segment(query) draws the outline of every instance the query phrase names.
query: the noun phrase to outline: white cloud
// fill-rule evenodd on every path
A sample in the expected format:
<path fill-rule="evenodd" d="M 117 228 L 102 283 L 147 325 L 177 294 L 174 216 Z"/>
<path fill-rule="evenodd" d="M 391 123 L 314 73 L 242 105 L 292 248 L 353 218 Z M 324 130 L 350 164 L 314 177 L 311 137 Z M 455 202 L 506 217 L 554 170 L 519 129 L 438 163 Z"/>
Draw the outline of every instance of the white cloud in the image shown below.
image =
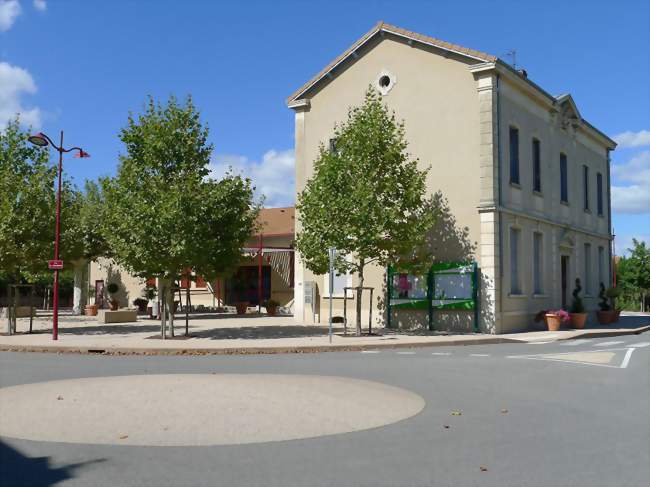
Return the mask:
<path fill-rule="evenodd" d="M 626 148 L 646 146 L 650 146 L 650 130 L 641 130 L 637 132 L 627 131 L 622 133 L 614 136 L 614 140 L 618 143 L 620 148 Z"/>
<path fill-rule="evenodd" d="M 41 124 L 41 110 L 37 107 L 27 109 L 22 106 L 21 98 L 24 93 L 29 94 L 33 94 L 37 91 L 37 87 L 30 73 L 26 70 L 17 66 L 13 66 L 5 62 L 0 62 L 0 129 L 4 128 L 7 122 L 15 118 L 18 113 L 20 116 L 21 124 L 30 125 L 35 128 L 39 128 Z"/>
<path fill-rule="evenodd" d="M 33 5 L 35 9 L 41 11 L 45 11 L 47 8 L 47 4 L 45 0 L 33 0 Z"/>
<path fill-rule="evenodd" d="M 612 203 L 613 211 L 621 213 L 650 213 L 650 151 L 645 151 L 636 155 L 628 162 L 624 164 L 614 164 L 611 169 L 612 177 L 618 183 L 627 183 L 630 185 L 626 186 L 619 184 L 612 186 Z"/>
<path fill-rule="evenodd" d="M 247 157 L 239 155 L 215 155 L 211 164 L 211 177 L 221 177 L 231 168 L 235 174 L 240 174 L 251 179 L 256 189 L 256 196 L 265 196 L 264 207 L 276 207 L 293 206 L 295 199 L 295 176 L 294 172 L 295 162 L 293 150 L 278 151 L 271 149 L 264 154 L 261 161 L 251 161 Z"/>
<path fill-rule="evenodd" d="M 640 242 L 645 242 L 647 245 L 650 244 L 650 234 L 626 234 L 624 235 L 616 235 L 615 240 L 615 251 L 616 255 L 622 255 L 629 256 L 629 249 L 633 248 L 633 238 Z"/>
<path fill-rule="evenodd" d="M 0 31 L 6 31 L 10 29 L 13 25 L 16 19 L 21 13 L 21 8 L 20 3 L 16 0 L 0 0 Z"/>

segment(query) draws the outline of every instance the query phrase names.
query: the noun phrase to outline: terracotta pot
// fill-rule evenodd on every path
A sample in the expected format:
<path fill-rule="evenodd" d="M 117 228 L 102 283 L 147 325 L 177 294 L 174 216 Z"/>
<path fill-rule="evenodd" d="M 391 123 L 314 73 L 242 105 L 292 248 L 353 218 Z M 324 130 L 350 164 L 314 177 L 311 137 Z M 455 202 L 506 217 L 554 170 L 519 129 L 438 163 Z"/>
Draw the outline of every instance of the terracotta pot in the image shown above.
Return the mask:
<path fill-rule="evenodd" d="M 271 307 L 267 306 L 266 309 L 267 315 L 270 316 L 276 316 L 277 311 L 277 307 L 275 306 Z"/>
<path fill-rule="evenodd" d="M 234 305 L 237 311 L 237 314 L 240 315 L 246 314 L 249 302 L 235 302 Z"/>
<path fill-rule="evenodd" d="M 585 324 L 587 319 L 587 313 L 570 313 L 570 320 L 573 327 L 577 329 L 581 329 L 585 328 Z"/>
<path fill-rule="evenodd" d="M 561 325 L 561 318 L 553 314 L 546 314 L 545 316 L 545 320 L 549 331 L 557 331 L 560 329 Z"/>
<path fill-rule="evenodd" d="M 88 316 L 96 316 L 98 313 L 98 309 L 97 305 L 93 305 L 86 305 L 85 307 L 84 314 Z"/>
<path fill-rule="evenodd" d="M 619 320 L 620 314 L 622 310 L 621 309 L 617 309 L 613 312 L 615 313 L 614 317 L 613 322 L 618 322 Z"/>
<path fill-rule="evenodd" d="M 615 318 L 616 312 L 611 310 L 604 311 L 600 310 L 602 311 L 597 311 L 597 317 L 600 324 L 609 324 L 613 322 Z"/>
<path fill-rule="evenodd" d="M 115 299 L 110 299 L 109 302 L 109 309 L 112 311 L 117 311 L 119 307 L 119 302 Z"/>

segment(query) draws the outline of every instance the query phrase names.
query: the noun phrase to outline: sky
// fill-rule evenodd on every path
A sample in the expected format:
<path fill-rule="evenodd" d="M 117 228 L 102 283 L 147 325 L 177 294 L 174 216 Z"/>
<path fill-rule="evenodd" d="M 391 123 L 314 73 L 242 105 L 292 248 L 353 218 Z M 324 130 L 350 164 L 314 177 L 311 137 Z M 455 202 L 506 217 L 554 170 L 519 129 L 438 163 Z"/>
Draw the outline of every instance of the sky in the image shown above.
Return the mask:
<path fill-rule="evenodd" d="M 551 94 L 571 93 L 583 117 L 620 143 L 612 155 L 612 179 L 613 223 L 618 253 L 631 245 L 632 237 L 650 242 L 650 1 L 434 1 L 305 1 L 111 0 L 0 0 L 0 128 L 19 112 L 24 123 L 55 137 L 64 129 L 66 143 L 82 146 L 92 158 L 66 160 L 66 170 L 80 186 L 84 179 L 114 174 L 123 148 L 117 137 L 130 112 L 140 113 L 148 95 L 163 101 L 173 94 L 182 99 L 190 93 L 209 128 L 214 149 L 213 174 L 222 174 L 228 166 L 252 178 L 269 206 L 293 205 L 293 112 L 286 107 L 284 99 L 380 20 L 510 60 L 506 54 L 515 48 L 517 65 L 526 69 L 530 78 Z"/>

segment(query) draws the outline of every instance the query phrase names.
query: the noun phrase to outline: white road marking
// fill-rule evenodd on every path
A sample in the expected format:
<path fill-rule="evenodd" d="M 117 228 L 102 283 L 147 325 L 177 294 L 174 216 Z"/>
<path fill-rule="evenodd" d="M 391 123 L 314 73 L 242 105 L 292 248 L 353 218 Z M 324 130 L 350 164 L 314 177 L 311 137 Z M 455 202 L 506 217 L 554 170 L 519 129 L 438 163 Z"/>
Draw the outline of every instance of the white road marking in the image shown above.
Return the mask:
<path fill-rule="evenodd" d="M 528 344 L 532 344 L 539 345 L 543 344 L 554 343 L 554 341 L 531 341 L 533 342 L 528 342 Z"/>
<path fill-rule="evenodd" d="M 626 342 L 622 341 L 608 341 L 610 342 L 606 342 L 596 343 L 594 345 L 595 347 L 612 346 L 622 344 Z"/>
<path fill-rule="evenodd" d="M 560 343 L 561 346 L 577 346 L 592 341 L 589 339 L 575 339 L 577 340 L 572 340 Z"/>
<path fill-rule="evenodd" d="M 624 358 L 622 364 L 621 362 L 620 368 L 627 368 L 631 356 L 635 349 L 636 348 L 629 348 Z"/>
<path fill-rule="evenodd" d="M 417 353 L 413 351 L 412 351 L 398 351 L 397 354 L 404 355 L 413 355 Z"/>
<path fill-rule="evenodd" d="M 374 350 L 362 350 L 361 353 L 370 354 L 376 354 L 380 353 L 380 351 Z"/>
<path fill-rule="evenodd" d="M 432 355 L 444 356 L 448 356 L 452 354 L 449 352 L 432 352 Z"/>
<path fill-rule="evenodd" d="M 470 356 L 477 357 L 488 357 L 491 355 L 489 354 L 470 354 Z"/>
<path fill-rule="evenodd" d="M 650 342 L 638 342 L 640 343 L 636 343 L 629 345 L 632 347 L 637 348 L 641 348 L 645 347 L 650 346 Z"/>

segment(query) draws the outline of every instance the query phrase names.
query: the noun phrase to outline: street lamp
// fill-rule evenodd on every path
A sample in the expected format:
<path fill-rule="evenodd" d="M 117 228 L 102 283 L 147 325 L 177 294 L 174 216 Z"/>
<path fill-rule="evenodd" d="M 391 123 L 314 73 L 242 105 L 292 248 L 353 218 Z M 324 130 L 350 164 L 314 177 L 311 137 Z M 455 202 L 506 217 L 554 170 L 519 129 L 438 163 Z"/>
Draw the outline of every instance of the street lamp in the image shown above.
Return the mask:
<path fill-rule="evenodd" d="M 34 145 L 40 147 L 46 147 L 49 145 L 59 152 L 58 179 L 56 214 L 55 241 L 54 260 L 48 262 L 48 267 L 54 271 L 53 308 L 53 340 L 58 340 L 58 302 L 59 272 L 63 267 L 63 263 L 59 258 L 60 226 L 61 198 L 62 174 L 62 168 L 63 154 L 73 151 L 78 151 L 75 157 L 84 158 L 90 157 L 90 155 L 79 147 L 74 147 L 67 149 L 63 148 L 63 131 L 60 132 L 60 143 L 58 147 L 45 133 L 38 133 L 28 137 L 28 141 Z"/>

